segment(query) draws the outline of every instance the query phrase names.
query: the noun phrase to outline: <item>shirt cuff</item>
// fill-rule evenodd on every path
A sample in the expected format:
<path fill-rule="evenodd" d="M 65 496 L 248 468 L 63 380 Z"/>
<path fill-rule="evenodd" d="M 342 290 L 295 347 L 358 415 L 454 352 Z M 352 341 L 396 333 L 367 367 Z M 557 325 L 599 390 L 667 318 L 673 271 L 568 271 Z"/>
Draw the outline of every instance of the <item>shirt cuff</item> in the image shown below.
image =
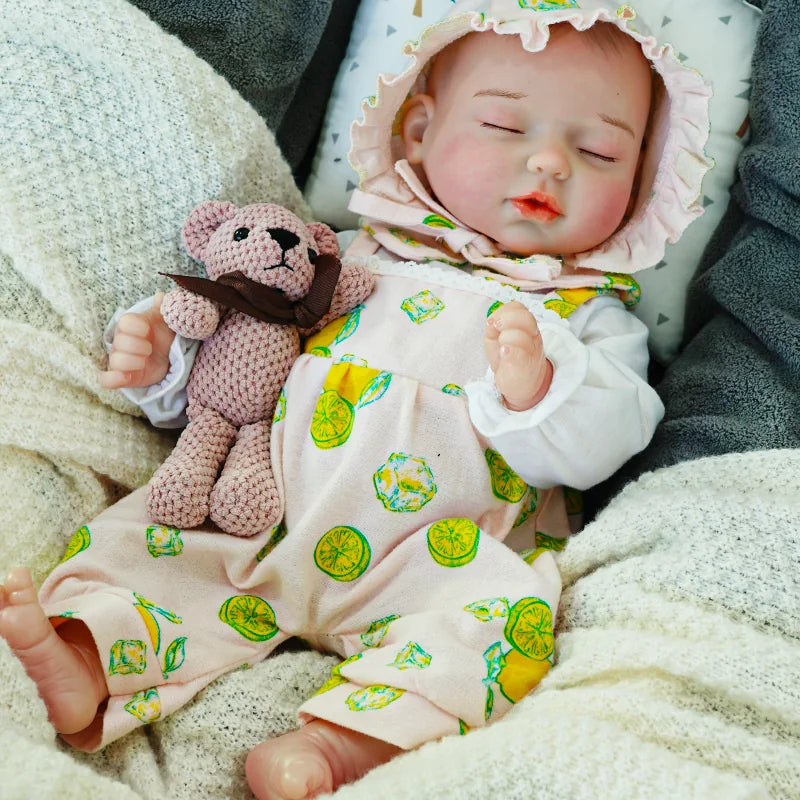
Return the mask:
<path fill-rule="evenodd" d="M 540 327 L 545 355 L 553 364 L 553 375 L 551 384 L 545 397 L 533 407 L 524 411 L 514 411 L 506 407 L 500 393 L 495 386 L 493 373 L 490 368 L 483 380 L 468 383 L 464 388 L 468 398 L 469 410 L 473 424 L 480 434 L 489 439 L 506 434 L 537 427 L 563 405 L 582 383 L 587 373 L 589 360 L 587 348 L 568 330 L 563 327 L 541 322 Z"/>
<path fill-rule="evenodd" d="M 186 386 L 200 343 L 176 334 L 169 351 L 169 371 L 161 382 L 145 387 L 123 388 L 119 390 L 126 398 L 141 408 L 153 426 L 164 428 L 184 428 L 188 422 L 186 414 L 187 399 Z M 146 298 L 127 310 L 118 309 L 109 322 L 104 332 L 104 344 L 107 352 L 110 352 L 117 323 L 120 317 L 126 313 L 141 313 L 152 307 L 152 298 Z"/>

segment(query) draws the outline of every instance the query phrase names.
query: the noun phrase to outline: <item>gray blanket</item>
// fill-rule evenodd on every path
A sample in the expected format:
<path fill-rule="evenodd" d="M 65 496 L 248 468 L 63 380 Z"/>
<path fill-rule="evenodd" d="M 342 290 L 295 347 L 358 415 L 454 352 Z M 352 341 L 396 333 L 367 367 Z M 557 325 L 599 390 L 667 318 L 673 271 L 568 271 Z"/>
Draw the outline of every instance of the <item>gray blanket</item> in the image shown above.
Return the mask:
<path fill-rule="evenodd" d="M 179 38 L 224 77 L 256 110 L 275 133 L 279 146 L 298 179 L 305 178 L 338 66 L 345 52 L 358 0 L 240 0 L 234 3 L 211 0 L 130 0 L 165 30 Z"/>
<path fill-rule="evenodd" d="M 650 446 L 608 483 L 592 492 L 595 504 L 601 505 L 625 483 L 647 471 L 698 457 L 773 447 L 800 447 L 800 190 L 800 18 L 797 0 L 771 0 L 765 3 L 753 64 L 751 103 L 752 138 L 739 160 L 739 173 L 728 211 L 705 253 L 688 299 L 687 340 L 682 354 L 672 363 L 657 388 L 666 406 L 666 416 Z"/>

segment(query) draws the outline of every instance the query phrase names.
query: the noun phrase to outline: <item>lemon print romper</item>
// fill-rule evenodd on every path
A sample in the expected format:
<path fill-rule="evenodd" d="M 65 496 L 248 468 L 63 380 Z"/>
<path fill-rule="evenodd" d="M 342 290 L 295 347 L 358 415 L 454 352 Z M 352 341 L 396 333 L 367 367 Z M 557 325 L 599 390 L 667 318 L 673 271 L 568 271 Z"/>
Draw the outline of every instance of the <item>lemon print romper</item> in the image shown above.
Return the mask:
<path fill-rule="evenodd" d="M 223 534 L 211 526 L 189 531 L 155 526 L 145 517 L 144 488 L 136 491 L 76 533 L 63 561 L 42 586 L 41 598 L 49 617 L 79 617 L 91 630 L 105 667 L 110 697 L 104 713 L 101 746 L 180 707 L 220 674 L 263 658 L 288 637 L 296 636 L 346 659 L 300 710 L 301 719 L 322 718 L 407 748 L 497 719 L 536 685 L 550 667 L 560 581 L 553 557 L 536 537 L 554 508 L 543 493 L 525 483 L 472 427 L 462 386 L 487 374 L 482 335 L 494 299 L 477 290 L 487 282 L 466 275 L 461 283 L 431 283 L 422 265 L 417 272 L 379 275 L 375 291 L 365 304 L 311 337 L 287 380 L 273 422 L 272 461 L 284 506 L 284 520 L 277 528 L 246 539 Z M 528 548 L 525 559 L 503 542 L 512 533 Z"/>

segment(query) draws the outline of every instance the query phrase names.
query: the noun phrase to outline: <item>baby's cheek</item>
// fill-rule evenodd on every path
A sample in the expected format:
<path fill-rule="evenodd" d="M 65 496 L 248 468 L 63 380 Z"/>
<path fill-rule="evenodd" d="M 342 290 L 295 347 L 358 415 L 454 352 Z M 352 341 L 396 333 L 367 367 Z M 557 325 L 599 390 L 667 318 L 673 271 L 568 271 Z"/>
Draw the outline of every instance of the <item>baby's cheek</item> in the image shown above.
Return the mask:
<path fill-rule="evenodd" d="M 591 228 L 603 239 L 608 237 L 617 229 L 625 213 L 630 195 L 630 184 L 626 183 L 608 185 L 596 192 L 591 217 Z"/>
<path fill-rule="evenodd" d="M 494 171 L 482 152 L 480 144 L 471 140 L 467 137 L 451 137 L 437 149 L 426 169 L 431 186 L 439 199 L 446 207 L 458 216 L 460 209 L 472 207 L 485 196 L 487 184 Z"/>

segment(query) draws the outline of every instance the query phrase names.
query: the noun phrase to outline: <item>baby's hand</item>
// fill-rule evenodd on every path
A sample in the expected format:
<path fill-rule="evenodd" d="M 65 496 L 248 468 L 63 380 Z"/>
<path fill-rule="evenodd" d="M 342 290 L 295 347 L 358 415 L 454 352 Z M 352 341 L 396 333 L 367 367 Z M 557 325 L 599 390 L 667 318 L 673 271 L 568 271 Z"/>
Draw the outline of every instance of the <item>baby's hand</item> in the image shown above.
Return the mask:
<path fill-rule="evenodd" d="M 484 345 L 488 361 L 494 373 L 496 386 L 502 395 L 506 406 L 511 410 L 522 411 L 533 407 L 544 397 L 551 383 L 553 367 L 544 354 L 542 340 L 535 318 L 525 306 L 515 300 L 501 306 L 488 317 L 484 339 Z"/>
<path fill-rule="evenodd" d="M 101 387 L 108 389 L 149 386 L 161 381 L 169 370 L 169 352 L 175 333 L 167 326 L 162 317 L 160 309 L 164 293 L 158 293 L 154 298 L 153 306 L 148 312 L 124 314 L 118 321 L 108 360 L 108 370 L 99 372 L 98 380 Z"/>

